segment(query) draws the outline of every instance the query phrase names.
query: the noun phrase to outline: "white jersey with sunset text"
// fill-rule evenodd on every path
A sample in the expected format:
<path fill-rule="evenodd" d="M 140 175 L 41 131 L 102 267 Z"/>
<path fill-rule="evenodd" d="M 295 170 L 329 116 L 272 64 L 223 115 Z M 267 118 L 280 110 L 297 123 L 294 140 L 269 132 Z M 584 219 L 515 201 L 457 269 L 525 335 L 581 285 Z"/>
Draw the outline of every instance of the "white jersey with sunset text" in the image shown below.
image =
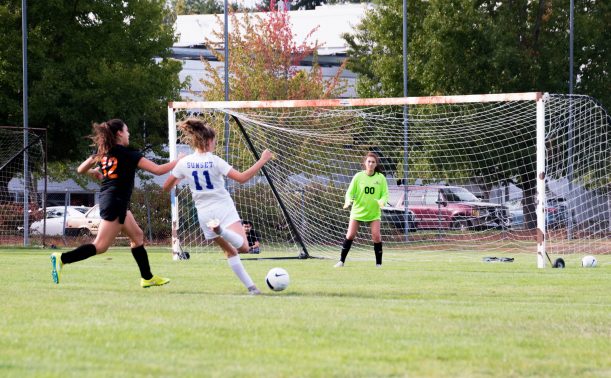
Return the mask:
<path fill-rule="evenodd" d="M 172 172 L 173 176 L 180 179 L 187 179 L 192 193 L 192 198 L 198 210 L 201 211 L 207 208 L 211 208 L 221 206 L 234 206 L 230 195 L 225 187 L 225 177 L 232 168 L 226 161 L 210 152 L 202 153 L 195 152 L 180 159 Z"/>

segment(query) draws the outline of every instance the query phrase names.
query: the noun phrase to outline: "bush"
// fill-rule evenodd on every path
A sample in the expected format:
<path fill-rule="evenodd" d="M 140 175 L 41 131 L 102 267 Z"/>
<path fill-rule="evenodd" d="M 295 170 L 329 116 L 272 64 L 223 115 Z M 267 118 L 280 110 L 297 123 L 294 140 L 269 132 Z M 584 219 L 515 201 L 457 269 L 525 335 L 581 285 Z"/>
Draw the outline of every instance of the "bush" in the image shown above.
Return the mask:
<path fill-rule="evenodd" d="M 170 205 L 169 194 L 164 192 L 160 186 L 154 183 L 144 183 L 141 188 L 134 188 L 131 201 L 131 210 L 136 220 L 144 231 L 145 239 L 149 239 L 149 220 L 153 240 L 149 241 L 163 241 L 169 239 L 171 235 L 171 209 Z M 148 213 L 150 210 L 150 219 Z"/>

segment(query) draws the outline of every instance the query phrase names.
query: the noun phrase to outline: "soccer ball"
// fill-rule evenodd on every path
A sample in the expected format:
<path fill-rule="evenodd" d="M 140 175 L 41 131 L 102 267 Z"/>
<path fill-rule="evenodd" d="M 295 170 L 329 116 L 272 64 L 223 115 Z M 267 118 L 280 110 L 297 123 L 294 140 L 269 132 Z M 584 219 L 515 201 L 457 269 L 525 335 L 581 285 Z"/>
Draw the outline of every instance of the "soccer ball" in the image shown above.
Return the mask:
<path fill-rule="evenodd" d="M 592 256 L 586 256 L 582 258 L 582 267 L 595 267 L 597 264 L 597 260 Z"/>
<path fill-rule="evenodd" d="M 290 282 L 290 278 L 288 272 L 282 268 L 277 267 L 270 269 L 266 276 L 266 282 L 269 288 L 274 291 L 281 291 L 287 288 Z"/>

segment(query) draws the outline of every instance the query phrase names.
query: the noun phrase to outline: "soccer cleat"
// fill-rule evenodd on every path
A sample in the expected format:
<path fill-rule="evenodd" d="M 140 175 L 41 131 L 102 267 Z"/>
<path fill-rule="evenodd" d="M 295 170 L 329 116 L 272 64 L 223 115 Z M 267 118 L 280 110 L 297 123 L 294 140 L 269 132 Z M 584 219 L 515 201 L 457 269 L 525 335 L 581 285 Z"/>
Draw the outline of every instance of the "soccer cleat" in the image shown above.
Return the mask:
<path fill-rule="evenodd" d="M 339 268 L 344 266 L 344 262 L 341 261 L 337 262 L 334 266 L 334 268 Z"/>
<path fill-rule="evenodd" d="M 252 287 L 248 288 L 248 293 L 251 295 L 260 295 L 261 293 L 261 291 L 255 286 L 250 286 Z"/>
<path fill-rule="evenodd" d="M 154 276 L 151 279 L 147 280 L 142 278 L 141 280 L 141 284 L 142 288 L 147 288 L 153 286 L 161 286 L 166 284 L 170 282 L 170 279 L 161 277 L 156 275 L 152 275 Z"/>
<path fill-rule="evenodd" d="M 61 260 L 61 253 L 57 252 L 53 253 L 52 253 L 50 257 L 52 266 L 52 276 L 54 283 L 59 284 L 61 276 L 61 272 L 63 265 L 62 261 Z"/>
<path fill-rule="evenodd" d="M 222 233 L 221 232 L 219 225 L 220 225 L 220 220 L 218 219 L 212 219 L 206 223 L 206 225 L 209 229 L 218 234 Z"/>
<path fill-rule="evenodd" d="M 378 268 L 381 268 L 382 266 L 382 264 L 376 264 L 377 269 Z"/>

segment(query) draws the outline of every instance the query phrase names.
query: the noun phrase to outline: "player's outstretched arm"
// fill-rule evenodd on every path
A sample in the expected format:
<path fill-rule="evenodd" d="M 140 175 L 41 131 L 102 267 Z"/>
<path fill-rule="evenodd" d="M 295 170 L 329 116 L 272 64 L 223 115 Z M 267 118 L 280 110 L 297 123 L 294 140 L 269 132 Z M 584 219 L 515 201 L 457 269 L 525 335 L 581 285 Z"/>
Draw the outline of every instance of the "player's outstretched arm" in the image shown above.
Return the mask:
<path fill-rule="evenodd" d="M 251 179 L 268 161 L 274 158 L 273 153 L 267 149 L 263 151 L 259 160 L 244 172 L 240 172 L 234 169 L 230 170 L 227 176 L 228 177 L 240 183 L 244 183 Z"/>
<path fill-rule="evenodd" d="M 100 181 L 103 177 L 102 173 L 96 168 L 93 167 L 96 163 L 96 156 L 92 155 L 82 162 L 77 169 L 78 174 L 87 174 L 94 178 L 95 179 L 99 179 Z"/>
<path fill-rule="evenodd" d="M 138 163 L 138 168 L 142 169 L 158 176 L 167 173 L 173 169 L 181 158 L 185 156 L 184 154 L 180 154 L 176 160 L 163 164 L 159 165 L 144 157 L 141 158 Z"/>
<path fill-rule="evenodd" d="M 94 166 L 95 162 L 95 157 L 96 156 L 92 155 L 82 162 L 77 169 L 78 174 L 85 174 Z"/>
<path fill-rule="evenodd" d="M 176 186 L 181 179 L 178 178 L 170 174 L 164 183 L 162 189 L 163 187 L 163 191 L 167 192 L 171 192 L 169 191 Z"/>

